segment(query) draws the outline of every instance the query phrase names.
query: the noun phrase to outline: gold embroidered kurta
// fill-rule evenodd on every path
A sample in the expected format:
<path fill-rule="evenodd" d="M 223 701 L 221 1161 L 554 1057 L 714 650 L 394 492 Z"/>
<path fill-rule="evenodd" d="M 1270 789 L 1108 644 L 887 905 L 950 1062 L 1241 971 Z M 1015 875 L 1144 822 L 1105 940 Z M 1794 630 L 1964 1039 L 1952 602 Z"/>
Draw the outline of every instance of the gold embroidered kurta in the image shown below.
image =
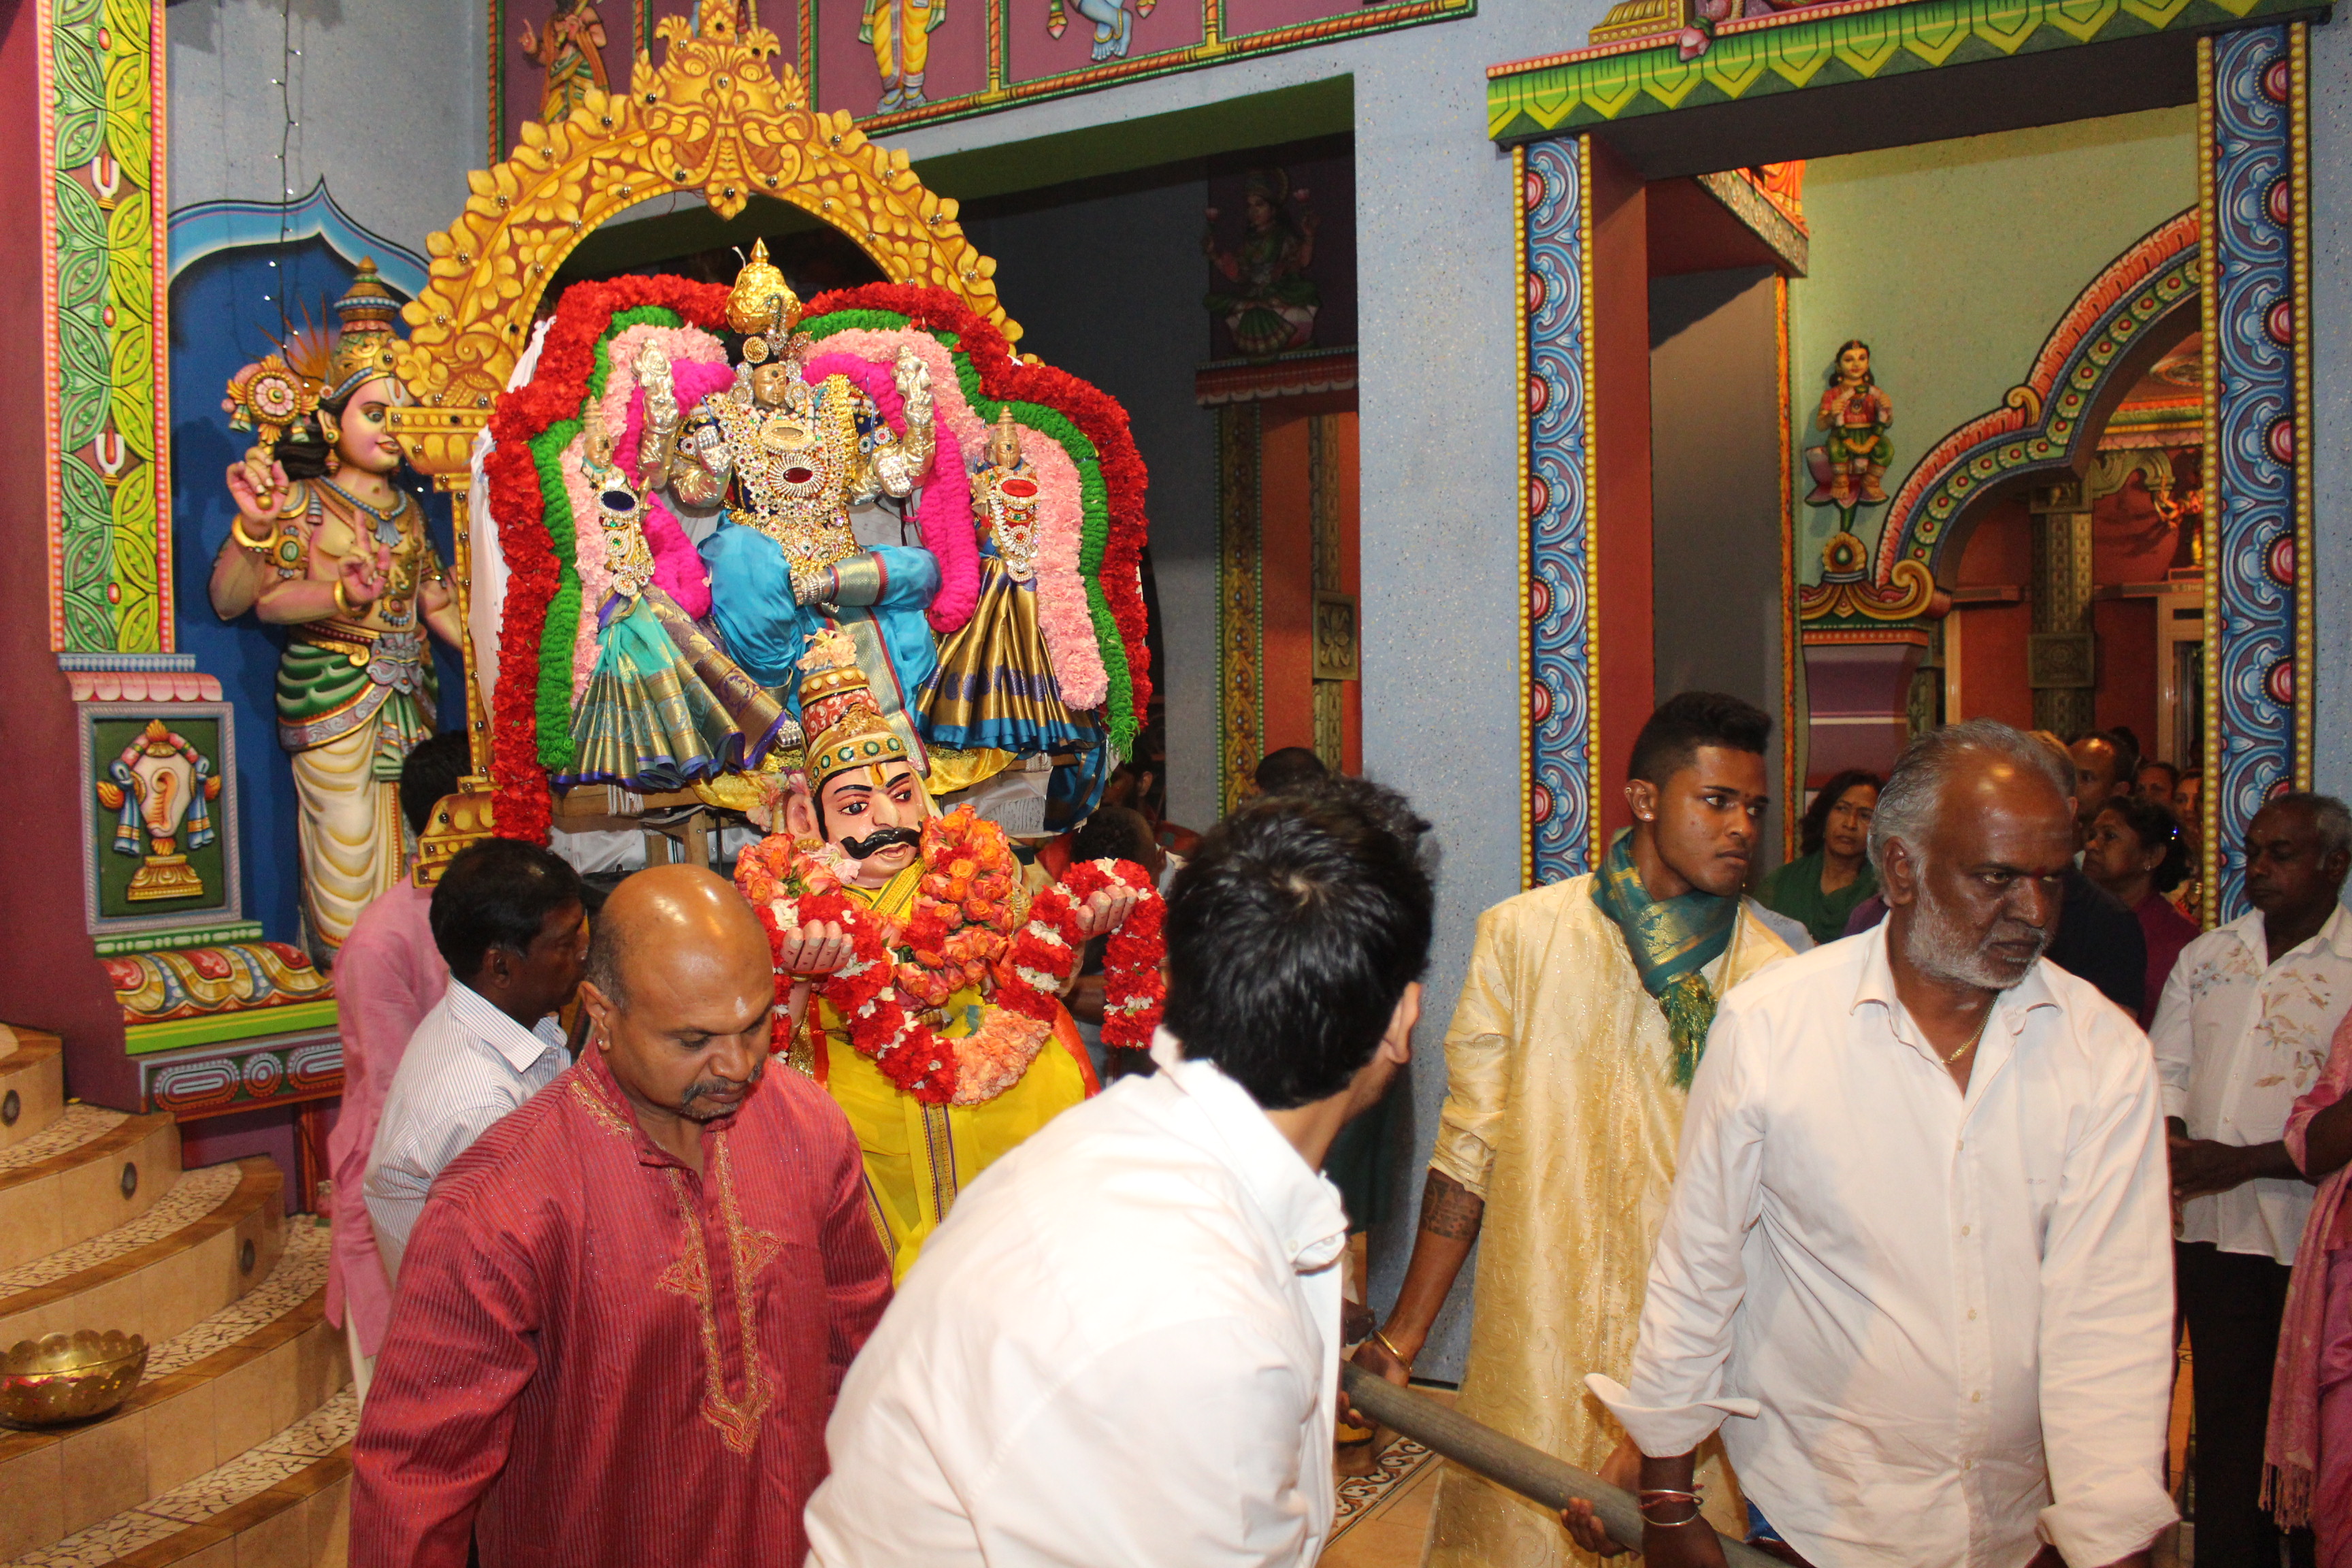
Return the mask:
<path fill-rule="evenodd" d="M 811 1045 L 814 1068 L 851 1123 L 863 1156 L 871 1216 L 891 1256 L 894 1282 L 904 1278 L 926 1240 L 946 1217 L 961 1188 L 1051 1119 L 1094 1092 L 1092 1075 L 1074 1030 L 1060 1023 L 1019 1080 L 996 1098 L 976 1105 L 929 1105 L 900 1089 L 849 1041 L 841 1016 L 820 997 L 813 1012 L 822 1025 Z M 894 921 L 907 920 L 922 874 L 919 861 L 877 891 L 845 884 L 844 893 Z M 977 1026 L 982 995 L 974 988 L 950 996 L 946 1037 L 961 1037 Z"/>
<path fill-rule="evenodd" d="M 1686 1092 L 1673 1084 L 1674 1050 L 1663 1013 L 1643 989 L 1619 929 L 1593 903 L 1589 875 L 1538 889 L 1488 910 L 1480 919 L 1469 971 L 1445 1043 L 1449 1090 L 1431 1164 L 1485 1200 L 1470 1348 L 1458 1408 L 1465 1414 L 1587 1470 L 1598 1470 L 1622 1434 L 1580 1381 L 1591 1371 L 1621 1377 L 1632 1361 L 1650 1257 L 1672 1184 Z M 1586 1559 L 1549 1511 L 1450 1465 L 1442 1477 L 1424 1563 L 1447 1568 L 1543 1568 Z M 1790 951 L 1749 907 L 1742 908 L 1727 951 L 1702 972 L 1718 994 Z M 1707 1512 L 1724 1528 L 1741 1519 L 1717 1458 L 1701 1468 L 1716 1474 Z"/>

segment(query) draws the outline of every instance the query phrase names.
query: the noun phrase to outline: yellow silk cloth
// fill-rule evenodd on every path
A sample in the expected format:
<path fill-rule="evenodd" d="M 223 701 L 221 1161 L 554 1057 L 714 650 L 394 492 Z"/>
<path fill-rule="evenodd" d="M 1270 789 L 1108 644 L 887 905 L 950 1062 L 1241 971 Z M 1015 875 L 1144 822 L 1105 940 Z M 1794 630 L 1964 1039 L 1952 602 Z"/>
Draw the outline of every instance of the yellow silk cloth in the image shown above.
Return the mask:
<path fill-rule="evenodd" d="M 820 1077 L 850 1121 L 863 1153 L 870 1210 L 892 1260 L 894 1284 L 904 1278 L 923 1245 L 950 1210 L 961 1188 L 1056 1115 L 1096 1091 L 1082 1044 L 1065 1016 L 1021 1079 L 995 1099 L 972 1106 L 929 1106 L 898 1088 L 849 1041 L 841 1016 L 820 998 L 816 1006 L 823 1033 L 814 1047 L 824 1053 Z M 921 874 L 919 862 L 877 891 L 844 884 L 845 895 L 897 921 L 907 919 Z M 981 993 L 968 987 L 949 998 L 947 1037 L 968 1036 L 978 1023 Z"/>
<path fill-rule="evenodd" d="M 1484 1199 L 1470 1352 L 1457 1406 L 1462 1413 L 1589 1471 L 1598 1471 L 1622 1433 L 1581 1382 L 1587 1373 L 1628 1376 L 1653 1247 L 1671 1188 L 1686 1093 L 1674 1084 L 1675 1049 L 1658 1004 L 1644 990 L 1618 927 L 1593 903 L 1589 875 L 1535 889 L 1489 910 L 1480 919 L 1468 974 L 1445 1044 L 1449 1087 L 1431 1164 Z M 1592 1560 L 1575 1547 L 1554 1514 L 1451 1465 L 1441 1477 L 1424 1563 L 1450 1568 L 1531 1568 Z M 1701 972 L 1718 994 L 1790 951 L 1744 903 L 1727 950 Z M 1745 1510 L 1712 1443 L 1701 1468 L 1710 1520 L 1744 1540 Z"/>

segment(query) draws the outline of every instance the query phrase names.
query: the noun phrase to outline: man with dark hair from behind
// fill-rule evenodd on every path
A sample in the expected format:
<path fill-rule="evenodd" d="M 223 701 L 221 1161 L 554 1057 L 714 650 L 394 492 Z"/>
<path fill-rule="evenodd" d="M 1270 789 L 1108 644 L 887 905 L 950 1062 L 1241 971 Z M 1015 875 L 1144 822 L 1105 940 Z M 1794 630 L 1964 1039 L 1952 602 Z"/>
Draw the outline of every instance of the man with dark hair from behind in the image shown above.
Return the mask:
<path fill-rule="evenodd" d="M 1659 707 L 1636 737 L 1624 791 L 1634 822 L 1612 842 L 1600 871 L 1526 892 L 1485 912 L 1446 1044 L 1448 1088 L 1407 1274 L 1387 1321 L 1354 1360 L 1402 1384 L 1471 1249 L 1481 1238 L 1468 1363 L 1458 1405 L 1465 1414 L 1572 1464 L 1630 1485 L 1639 1455 L 1572 1379 L 1580 1370 L 1629 1368 L 1652 1246 L 1671 1184 L 1683 1108 L 1717 998 L 1790 950 L 1740 892 L 1758 846 L 1766 807 L 1768 716 L 1733 695 L 1685 691 Z M 1454 1568 L 1564 1563 L 1573 1550 L 1555 1514 L 1466 1471 L 1448 1468 L 1441 1479 L 1425 1563 Z"/>
<path fill-rule="evenodd" d="M 392 1291 L 365 1210 L 362 1185 L 385 1098 L 412 1033 L 446 991 L 448 971 L 433 942 L 429 921 L 432 889 L 417 884 L 412 874 L 375 898 L 360 914 L 333 963 L 344 1078 L 340 1108 L 328 1141 L 332 1228 L 325 1312 L 330 1321 L 344 1329 L 358 1394 L 363 1400 L 392 1306 Z M 423 836 L 439 800 L 456 792 L 471 762 L 467 738 L 463 730 L 436 733 L 412 749 L 403 764 L 398 791 L 402 810 L 412 837 Z"/>
<path fill-rule="evenodd" d="M 494 837 L 468 846 L 453 859 L 432 896 L 432 937 L 452 976 L 446 995 L 417 1026 L 393 1079 L 364 1177 L 364 1196 L 386 1276 L 396 1283 L 402 1253 L 437 1174 L 487 1129 L 555 1079 L 569 1063 L 562 1030 L 551 1015 L 570 1002 L 582 979 L 589 935 L 581 881 L 571 866 L 544 847 Z"/>
<path fill-rule="evenodd" d="M 1129 1078 L 1052 1121 L 966 1190 L 850 1373 L 826 1436 L 834 1472 L 809 1504 L 810 1563 L 829 1567 L 1007 1563 L 1074 1568 L 1311 1564 L 1329 1537 L 1345 1217 L 1319 1164 L 1343 1123 L 1378 1100 L 1408 1058 L 1432 932 L 1433 890 L 1421 822 L 1391 791 L 1348 779 L 1300 795 L 1251 799 L 1212 830 L 1175 883 L 1167 920 L 1169 995 L 1152 1076 Z"/>
<path fill-rule="evenodd" d="M 1287 794 L 1313 785 L 1329 776 L 1329 771 L 1317 752 L 1303 746 L 1287 746 L 1265 755 L 1255 771 L 1254 781 L 1260 794 L 1271 795 Z"/>

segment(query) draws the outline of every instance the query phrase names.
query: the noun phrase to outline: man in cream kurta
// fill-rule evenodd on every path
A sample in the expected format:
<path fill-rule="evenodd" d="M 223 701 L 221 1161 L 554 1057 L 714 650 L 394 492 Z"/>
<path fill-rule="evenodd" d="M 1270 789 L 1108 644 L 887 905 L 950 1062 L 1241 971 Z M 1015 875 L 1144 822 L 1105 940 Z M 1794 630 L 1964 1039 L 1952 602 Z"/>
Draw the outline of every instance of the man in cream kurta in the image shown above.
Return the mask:
<path fill-rule="evenodd" d="M 1464 1414 L 1591 1472 L 1600 1469 L 1622 1434 L 1579 1380 L 1586 1370 L 1630 1366 L 1643 1300 L 1644 1275 L 1672 1185 L 1686 1094 L 1673 1082 L 1674 1049 L 1664 1014 L 1644 990 L 1618 927 L 1595 905 L 1590 875 L 1529 891 L 1482 915 L 1468 974 L 1444 1045 L 1449 1083 L 1431 1164 L 1486 1201 L 1468 1364 L 1456 1407 Z M 1569 1563 L 1580 1556 L 1550 1510 L 1453 1466 L 1442 1477 L 1426 1563 L 1507 1568 Z M 1790 952 L 1744 899 L 1728 948 L 1702 972 L 1717 995 Z M 1729 1509 L 1737 1493 L 1719 1484 L 1707 1490 L 1715 1510 Z"/>
<path fill-rule="evenodd" d="M 1425 1186 L 1412 1259 L 1390 1318 L 1353 1359 L 1392 1381 L 1404 1380 L 1475 1240 L 1477 1258 L 1470 1350 L 1457 1407 L 1465 1415 L 1589 1471 L 1601 1471 L 1624 1435 L 1580 1381 L 1590 1371 L 1630 1366 L 1650 1257 L 1672 1185 L 1685 1097 L 1716 1004 L 1730 988 L 1790 951 L 1739 890 L 1751 868 L 1769 799 L 1764 752 L 1771 721 L 1750 704 L 1724 694 L 1686 692 L 1662 704 L 1635 739 L 1624 793 L 1633 824 L 1610 845 L 1599 871 L 1526 892 L 1485 912 L 1445 1047 L 1449 1089 Z M 1585 1559 L 1553 1512 L 1452 1467 L 1440 1482 L 1424 1563 L 1447 1568 L 1549 1568 Z M 1736 1507 L 1731 1488 L 1710 1494 Z"/>

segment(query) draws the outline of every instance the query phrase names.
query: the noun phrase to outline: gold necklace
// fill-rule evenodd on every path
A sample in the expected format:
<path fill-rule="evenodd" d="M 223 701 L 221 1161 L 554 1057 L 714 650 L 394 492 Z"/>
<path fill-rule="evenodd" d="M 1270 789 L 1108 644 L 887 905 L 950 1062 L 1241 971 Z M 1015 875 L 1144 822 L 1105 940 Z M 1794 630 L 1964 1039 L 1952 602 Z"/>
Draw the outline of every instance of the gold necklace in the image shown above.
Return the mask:
<path fill-rule="evenodd" d="M 1948 1057 L 1944 1057 L 1938 1052 L 1939 1059 L 1948 1068 L 1957 1065 L 1973 1050 L 1979 1042 L 1989 1025 L 1992 1007 L 1989 1005 L 1986 1013 L 1968 1042 Z"/>

